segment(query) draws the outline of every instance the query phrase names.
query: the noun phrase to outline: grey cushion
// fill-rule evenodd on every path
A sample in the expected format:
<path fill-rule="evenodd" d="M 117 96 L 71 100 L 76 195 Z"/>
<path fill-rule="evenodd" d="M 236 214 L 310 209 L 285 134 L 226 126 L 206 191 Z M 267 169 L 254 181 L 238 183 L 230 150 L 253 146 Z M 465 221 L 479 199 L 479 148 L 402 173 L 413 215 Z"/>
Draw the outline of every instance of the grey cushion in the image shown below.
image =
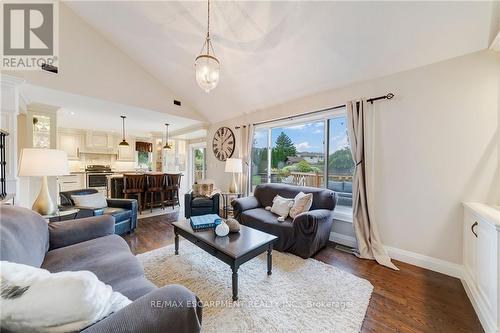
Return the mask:
<path fill-rule="evenodd" d="M 279 239 L 275 242 L 273 247 L 279 251 L 285 251 L 291 248 L 294 243 L 294 230 L 292 220 L 289 216 L 284 222 L 278 222 L 277 220 L 278 216 L 262 208 L 254 208 L 242 212 L 240 218 L 241 223 L 245 225 L 274 235 Z"/>
<path fill-rule="evenodd" d="M 49 233 L 47 223 L 42 216 L 28 209 L 16 206 L 0 205 L 0 259 L 17 263 L 40 267 L 49 248 Z"/>
<path fill-rule="evenodd" d="M 328 184 L 328 188 L 336 192 L 343 192 L 344 190 L 344 186 L 343 182 L 335 181 L 329 181 Z"/>
<path fill-rule="evenodd" d="M 213 205 L 213 201 L 211 198 L 201 197 L 194 197 L 191 203 L 192 208 L 193 207 L 212 207 Z"/>
<path fill-rule="evenodd" d="M 352 182 L 344 182 L 344 192 L 352 193 Z"/>
<path fill-rule="evenodd" d="M 53 272 L 87 270 L 92 271 L 103 282 L 112 286 L 114 290 L 120 292 L 132 300 L 137 298 L 154 289 L 154 285 L 144 278 L 143 270 L 136 258 L 132 255 L 126 242 L 119 235 L 109 235 L 57 249 L 48 252 L 42 265 L 43 268 Z"/>
<path fill-rule="evenodd" d="M 191 333 L 200 331 L 202 323 L 202 311 L 201 302 L 195 294 L 183 286 L 177 285 L 169 285 L 164 287 L 157 289 L 138 299 L 136 301 L 83 331 L 83 333 L 180 333 Z"/>

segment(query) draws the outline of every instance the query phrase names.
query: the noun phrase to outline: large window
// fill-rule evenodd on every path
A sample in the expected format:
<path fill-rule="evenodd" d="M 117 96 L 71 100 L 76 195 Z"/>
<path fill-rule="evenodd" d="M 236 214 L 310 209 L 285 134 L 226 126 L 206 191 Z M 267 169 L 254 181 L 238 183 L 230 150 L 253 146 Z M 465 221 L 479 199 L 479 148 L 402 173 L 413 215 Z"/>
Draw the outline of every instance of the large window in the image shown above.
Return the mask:
<path fill-rule="evenodd" d="M 288 122 L 270 123 L 256 127 L 253 141 L 251 170 L 252 174 L 252 190 L 256 185 L 267 182 L 292 184 L 302 186 L 325 187 L 337 192 L 338 200 L 337 211 L 347 219 L 352 216 L 352 178 L 354 170 L 354 165 L 349 147 L 347 132 L 347 123 L 345 110 L 327 113 L 317 116 Z"/>

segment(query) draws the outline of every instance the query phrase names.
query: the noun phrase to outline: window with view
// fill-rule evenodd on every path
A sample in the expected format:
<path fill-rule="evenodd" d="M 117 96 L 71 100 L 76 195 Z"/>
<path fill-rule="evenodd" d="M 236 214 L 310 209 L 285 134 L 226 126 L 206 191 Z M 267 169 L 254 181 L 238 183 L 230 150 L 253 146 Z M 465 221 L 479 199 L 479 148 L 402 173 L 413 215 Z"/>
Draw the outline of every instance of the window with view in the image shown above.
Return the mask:
<path fill-rule="evenodd" d="M 352 218 L 352 181 L 354 166 L 349 146 L 347 131 L 346 111 L 327 114 L 320 118 L 305 118 L 301 121 L 288 124 L 280 123 L 258 126 L 255 130 L 253 141 L 251 170 L 252 174 L 252 190 L 259 184 L 269 182 L 291 184 L 295 185 L 328 188 L 336 192 L 338 196 L 337 215 L 348 220 Z"/>

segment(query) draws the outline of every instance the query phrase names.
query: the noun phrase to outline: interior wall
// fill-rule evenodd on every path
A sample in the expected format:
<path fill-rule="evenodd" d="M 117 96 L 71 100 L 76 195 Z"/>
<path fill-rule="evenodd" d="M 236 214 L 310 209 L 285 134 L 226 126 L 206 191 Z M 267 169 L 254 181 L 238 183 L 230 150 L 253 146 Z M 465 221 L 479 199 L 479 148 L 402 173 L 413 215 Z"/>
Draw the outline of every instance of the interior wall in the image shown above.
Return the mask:
<path fill-rule="evenodd" d="M 396 94 L 393 100 L 376 102 L 374 107 L 375 117 L 375 180 L 374 184 L 375 200 L 375 218 L 378 223 L 382 239 L 385 245 L 456 263 L 461 263 L 462 243 L 462 201 L 472 201 L 500 204 L 499 146 L 500 64 L 500 55 L 492 51 L 483 51 L 404 72 L 297 99 L 272 107 L 252 112 L 240 117 L 210 126 L 207 138 L 207 149 L 208 178 L 214 179 L 220 188 L 227 188 L 230 177 L 224 173 L 224 163 L 217 160 L 210 149 L 214 131 L 221 126 L 230 126 L 239 138 L 240 134 L 235 126 L 297 114 L 343 104 L 352 99 L 384 95 L 389 92 Z"/>
<path fill-rule="evenodd" d="M 4 73 L 22 78 L 28 83 L 71 93 L 110 101 L 122 104 L 129 105 L 203 121 L 204 117 L 194 110 L 188 103 L 178 96 L 140 66 L 100 33 L 89 25 L 64 4 L 60 1 L 59 6 L 59 73 L 55 74 L 44 71 L 1 71 Z M 174 106 L 173 98 L 182 100 L 182 106 Z"/>

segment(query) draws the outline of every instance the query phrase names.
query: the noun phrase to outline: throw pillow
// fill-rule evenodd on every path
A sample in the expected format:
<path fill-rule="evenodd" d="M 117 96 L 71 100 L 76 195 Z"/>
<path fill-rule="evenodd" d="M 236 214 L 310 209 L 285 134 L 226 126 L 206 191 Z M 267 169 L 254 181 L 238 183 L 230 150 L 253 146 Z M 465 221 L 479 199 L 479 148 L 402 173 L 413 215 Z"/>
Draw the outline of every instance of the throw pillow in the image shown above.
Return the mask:
<path fill-rule="evenodd" d="M 299 192 L 294 199 L 294 203 L 291 209 L 289 214 L 292 219 L 293 219 L 298 215 L 304 212 L 305 212 L 309 211 L 312 205 L 313 197 L 312 193 L 306 194 L 302 192 Z"/>
<path fill-rule="evenodd" d="M 276 214 L 285 219 L 288 215 L 292 206 L 293 206 L 294 199 L 285 198 L 278 195 L 277 194 L 273 200 L 273 204 L 271 208 L 271 212 Z"/>
<path fill-rule="evenodd" d="M 71 195 L 71 198 L 77 207 L 78 206 L 93 208 L 102 208 L 107 207 L 107 202 L 105 196 L 101 193 L 93 193 L 95 194 L 77 195 Z"/>
<path fill-rule="evenodd" d="M 201 184 L 193 184 L 192 187 L 192 191 L 193 197 L 211 197 L 213 190 L 214 184 L 212 183 L 203 183 Z"/>
<path fill-rule="evenodd" d="M 98 279 L 95 274 L 89 271 L 70 271 L 51 273 L 44 269 L 5 261 L 1 261 L 0 266 L 2 310 L 0 314 L 3 329 L 14 332 L 70 332 L 79 331 L 128 305 L 132 302 L 123 295 L 112 290 L 111 286 L 105 284 Z"/>

